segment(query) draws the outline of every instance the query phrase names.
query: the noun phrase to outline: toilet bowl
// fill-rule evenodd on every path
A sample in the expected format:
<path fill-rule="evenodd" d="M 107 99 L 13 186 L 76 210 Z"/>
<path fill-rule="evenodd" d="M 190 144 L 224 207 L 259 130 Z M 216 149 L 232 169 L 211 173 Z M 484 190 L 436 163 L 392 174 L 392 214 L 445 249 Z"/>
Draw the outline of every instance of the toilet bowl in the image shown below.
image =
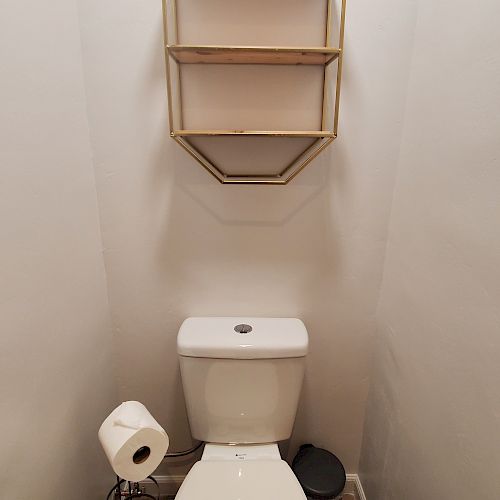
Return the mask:
<path fill-rule="evenodd" d="M 177 495 L 175 500 L 306 500 L 306 497 L 298 481 L 288 464 L 281 459 L 277 444 L 238 446 L 206 444 L 202 458 L 192 468 L 186 477 Z"/>
<path fill-rule="evenodd" d="M 187 318 L 179 329 L 177 348 L 188 417 L 193 437 L 206 443 L 202 458 L 191 469 L 178 492 L 175 500 L 305 500 L 306 496 L 288 464 L 281 459 L 277 443 L 290 437 L 292 431 L 304 373 L 304 363 L 308 347 L 307 331 L 302 321 L 292 318 L 207 317 L 203 318 Z"/>

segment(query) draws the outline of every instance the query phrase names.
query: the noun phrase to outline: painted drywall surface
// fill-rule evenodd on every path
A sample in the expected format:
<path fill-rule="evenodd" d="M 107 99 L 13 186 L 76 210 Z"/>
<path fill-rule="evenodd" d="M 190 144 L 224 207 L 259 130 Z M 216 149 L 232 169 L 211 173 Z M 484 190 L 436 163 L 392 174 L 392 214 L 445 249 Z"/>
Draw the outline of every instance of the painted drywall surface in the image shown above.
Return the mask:
<path fill-rule="evenodd" d="M 118 371 L 121 399 L 141 399 L 169 432 L 173 451 L 191 445 L 176 355 L 176 335 L 183 318 L 194 315 L 298 316 L 306 322 L 311 338 L 306 380 L 290 451 L 305 441 L 333 449 L 352 472 L 357 470 L 368 378 L 368 363 L 377 295 L 381 277 L 387 223 L 397 156 L 415 16 L 414 1 L 354 2 L 349 6 L 340 139 L 286 188 L 220 186 L 168 137 L 160 2 L 86 0 L 79 3 L 85 73 L 110 300 L 120 361 Z"/>
<path fill-rule="evenodd" d="M 369 500 L 440 498 L 459 500 L 473 498 L 498 499 L 500 490 L 498 468 L 500 461 L 500 336 L 500 150 L 498 136 L 500 125 L 500 62 L 498 58 L 500 39 L 497 23 L 500 7 L 496 1 L 475 3 L 472 16 L 467 1 L 420 3 L 402 146 L 378 319 L 378 334 L 373 381 L 368 404 L 361 465 L 364 486 Z"/>
<path fill-rule="evenodd" d="M 1 497 L 12 499 L 38 498 L 46 500 L 102 498 L 109 479 L 96 433 L 101 420 L 115 403 L 111 365 L 111 330 L 99 231 L 96 196 L 85 107 L 80 45 L 75 2 L 58 0 L 50 3 L 6 1 L 0 7 L 1 112 L 0 117 L 0 317 L 1 327 L 0 372 L 1 382 L 0 469 Z"/>

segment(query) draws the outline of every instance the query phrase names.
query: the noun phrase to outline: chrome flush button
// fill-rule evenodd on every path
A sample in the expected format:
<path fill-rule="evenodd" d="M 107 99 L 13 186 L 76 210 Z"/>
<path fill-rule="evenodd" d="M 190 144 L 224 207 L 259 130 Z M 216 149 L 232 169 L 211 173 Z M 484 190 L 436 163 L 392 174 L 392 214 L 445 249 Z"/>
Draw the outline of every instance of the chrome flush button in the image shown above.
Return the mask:
<path fill-rule="evenodd" d="M 250 325 L 246 324 L 239 324 L 234 327 L 234 331 L 241 334 L 246 334 L 251 332 L 252 331 L 252 327 Z"/>

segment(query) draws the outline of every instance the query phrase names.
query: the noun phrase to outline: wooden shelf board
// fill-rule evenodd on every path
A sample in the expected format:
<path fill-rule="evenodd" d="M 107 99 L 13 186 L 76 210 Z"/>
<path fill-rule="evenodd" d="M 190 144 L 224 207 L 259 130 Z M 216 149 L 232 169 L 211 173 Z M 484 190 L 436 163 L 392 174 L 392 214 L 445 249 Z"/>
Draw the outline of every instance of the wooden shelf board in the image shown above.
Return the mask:
<path fill-rule="evenodd" d="M 235 46 L 191 45 L 171 45 L 166 47 L 169 54 L 179 63 L 192 64 L 259 64 L 282 65 L 325 65 L 337 59 L 340 53 L 340 49 L 327 47 L 281 47 Z"/>
<path fill-rule="evenodd" d="M 330 131 L 270 131 L 248 130 L 200 130 L 190 129 L 188 130 L 175 130 L 171 133 L 173 137 L 207 136 L 260 136 L 283 137 L 322 138 L 331 137 L 335 137 L 334 132 Z"/>

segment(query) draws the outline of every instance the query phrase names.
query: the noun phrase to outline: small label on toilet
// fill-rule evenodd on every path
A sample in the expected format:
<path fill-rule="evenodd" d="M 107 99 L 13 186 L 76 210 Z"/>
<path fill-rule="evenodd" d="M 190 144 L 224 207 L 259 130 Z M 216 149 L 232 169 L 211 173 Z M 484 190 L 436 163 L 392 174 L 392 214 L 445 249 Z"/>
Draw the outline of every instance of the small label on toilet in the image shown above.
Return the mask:
<path fill-rule="evenodd" d="M 239 453 L 235 454 L 236 458 L 240 460 L 245 460 L 246 458 L 246 454 L 237 454 Z"/>

